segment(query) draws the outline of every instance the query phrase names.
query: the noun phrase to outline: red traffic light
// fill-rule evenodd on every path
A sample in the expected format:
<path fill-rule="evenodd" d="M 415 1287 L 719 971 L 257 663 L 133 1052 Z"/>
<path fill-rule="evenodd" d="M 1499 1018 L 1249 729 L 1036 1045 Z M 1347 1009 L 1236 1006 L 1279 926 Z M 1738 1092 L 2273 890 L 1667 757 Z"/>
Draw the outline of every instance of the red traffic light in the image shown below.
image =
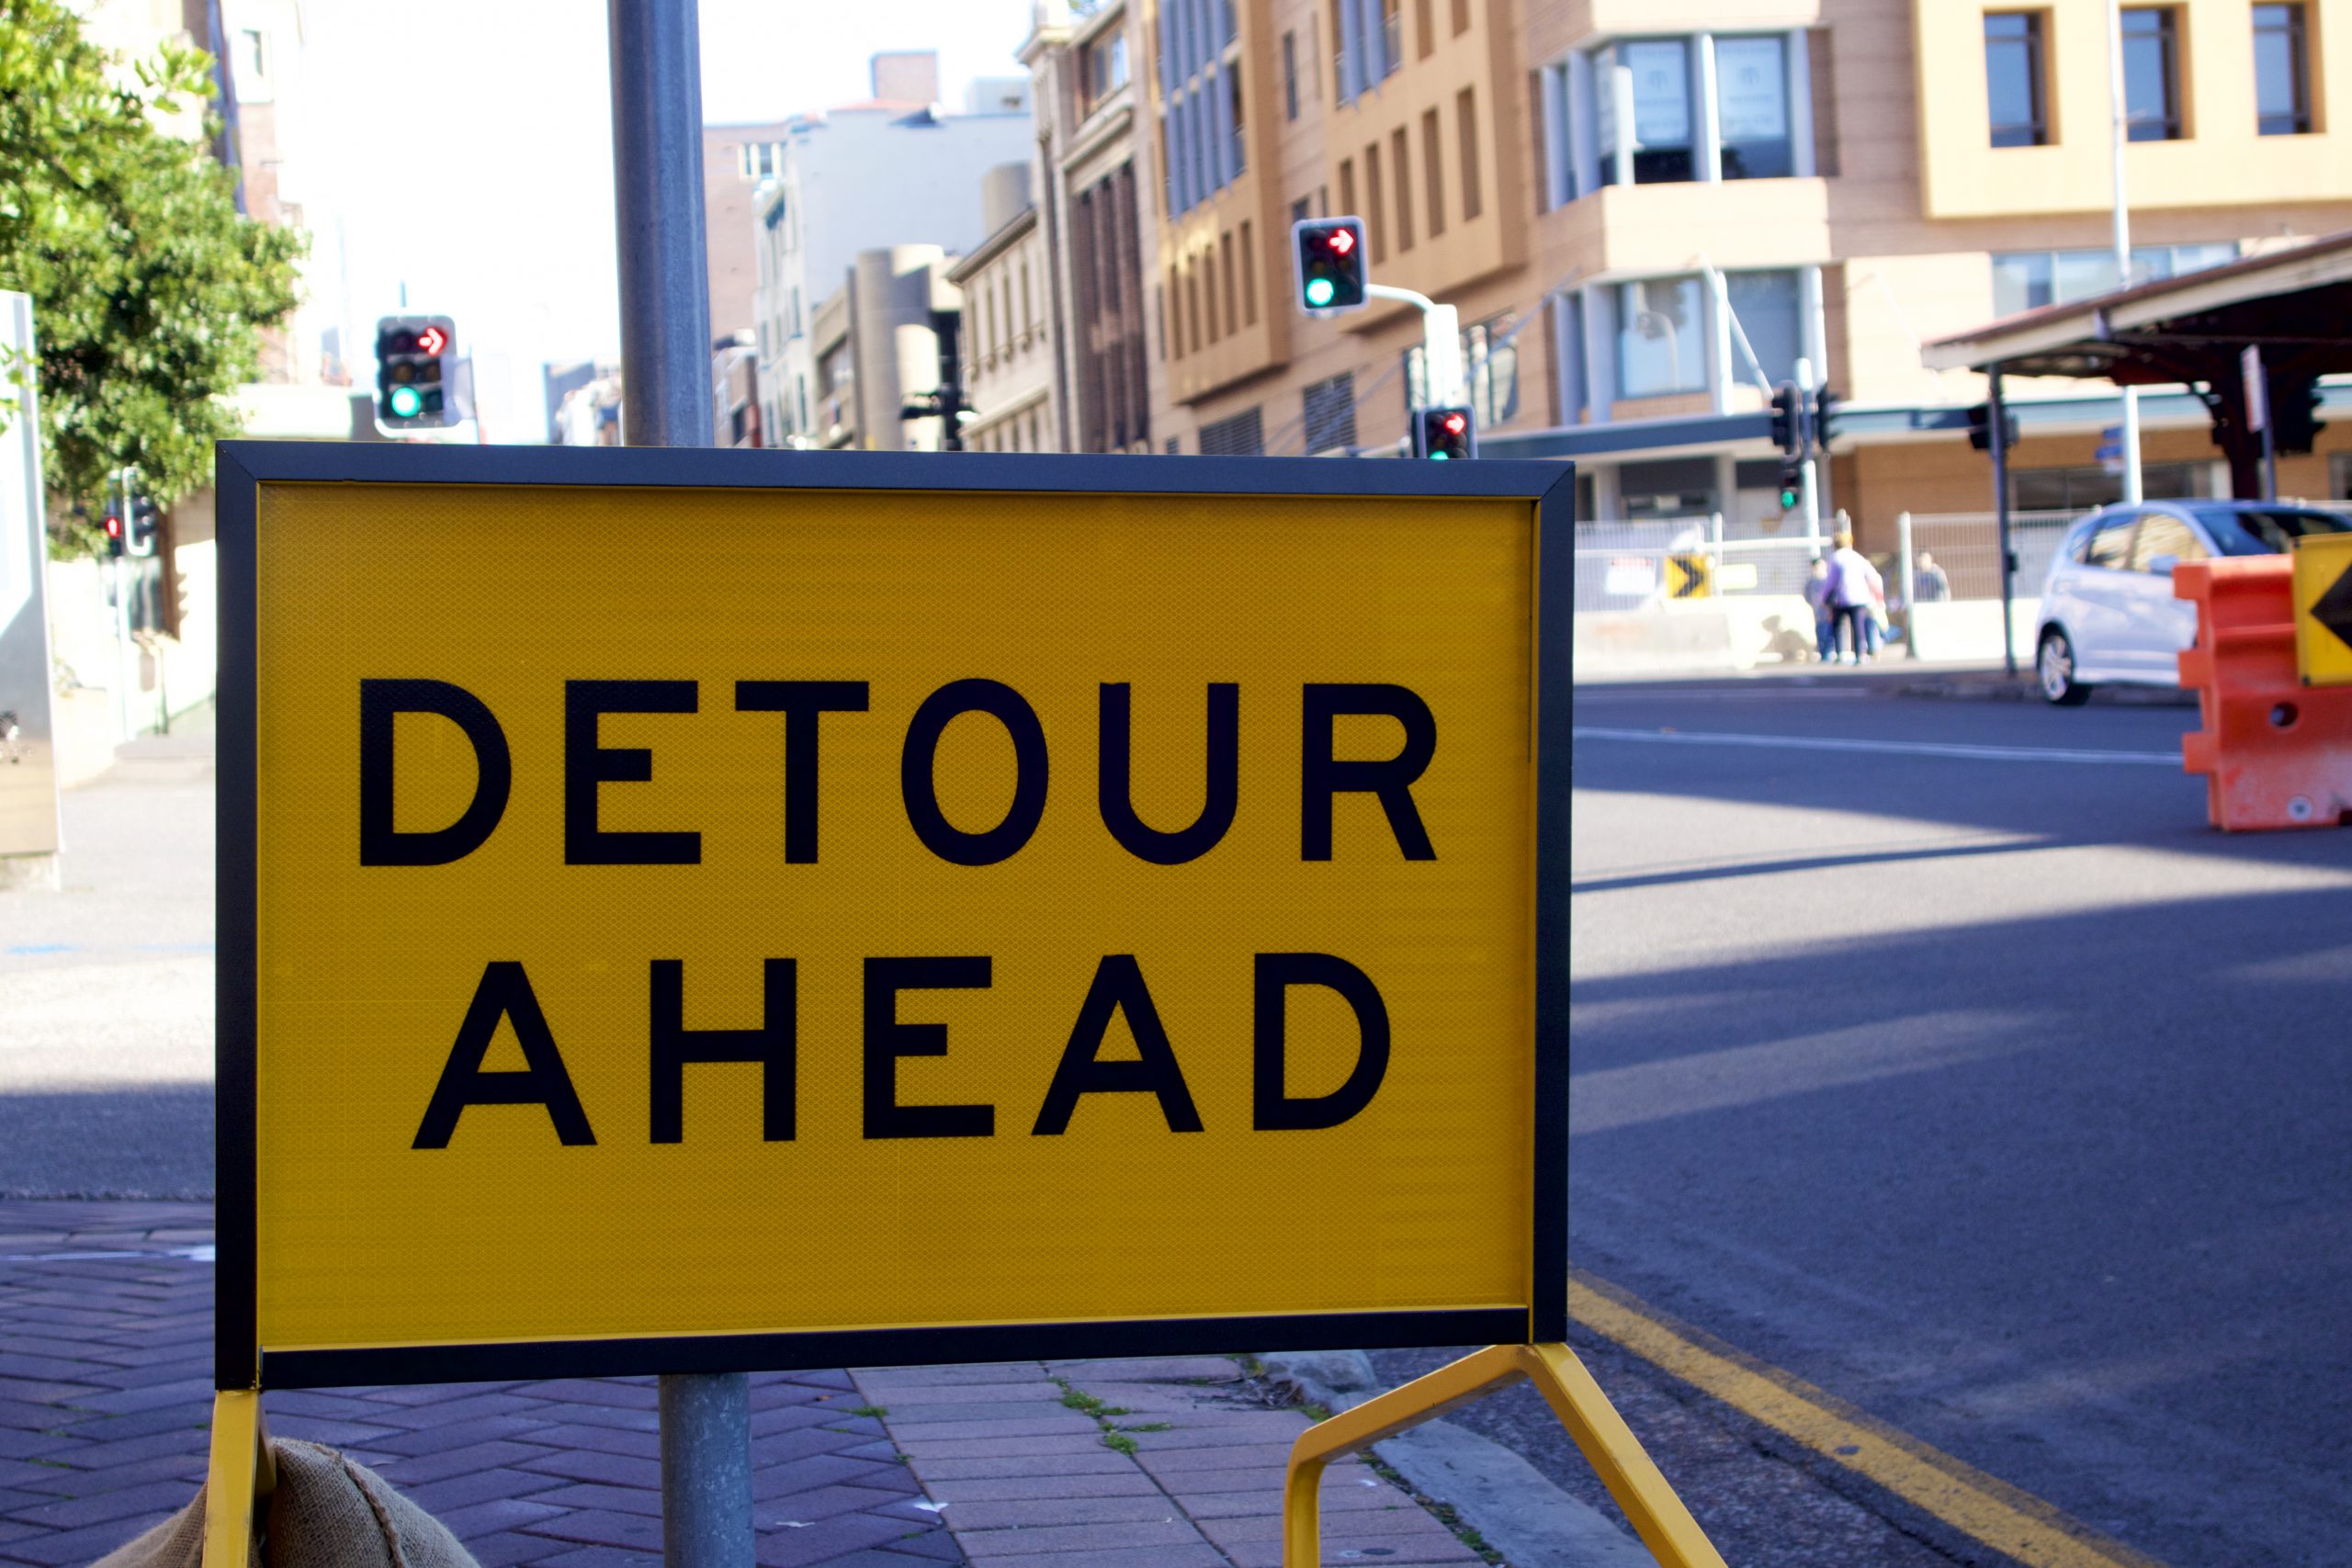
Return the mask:
<path fill-rule="evenodd" d="M 1464 416 L 1457 412 L 1446 415 L 1442 421 L 1442 427 L 1448 434 L 1459 434 L 1466 429 L 1467 422 Z"/>
<path fill-rule="evenodd" d="M 1344 256 L 1353 249 L 1356 243 L 1353 231 L 1344 228 L 1331 230 L 1326 239 L 1327 247 L 1335 254 Z"/>
<path fill-rule="evenodd" d="M 123 526 L 122 520 L 118 514 L 108 513 L 104 516 L 104 526 L 107 536 L 112 539 L 120 539 L 123 536 Z"/>
<path fill-rule="evenodd" d="M 427 355 L 439 355 L 448 344 L 448 334 L 437 325 L 428 325 L 417 333 L 415 341 L 418 350 Z"/>

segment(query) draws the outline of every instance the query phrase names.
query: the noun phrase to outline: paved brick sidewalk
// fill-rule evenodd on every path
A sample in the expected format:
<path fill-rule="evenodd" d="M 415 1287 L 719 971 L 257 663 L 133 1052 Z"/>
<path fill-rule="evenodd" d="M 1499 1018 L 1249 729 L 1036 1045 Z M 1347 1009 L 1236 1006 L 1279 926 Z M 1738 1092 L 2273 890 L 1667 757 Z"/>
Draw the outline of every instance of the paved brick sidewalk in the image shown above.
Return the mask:
<path fill-rule="evenodd" d="M 1266 1568 L 1279 1563 L 1282 1466 L 1305 1415 L 1262 1407 L 1231 1361 L 1193 1359 L 755 1374 L 752 1381 L 755 1522 L 761 1568 L 913 1568 L 918 1562 L 1097 1568 Z M 187 1504 L 204 1471 L 210 1399 L 210 1205 L 147 1202 L 0 1201 L 0 1562 L 63 1568 L 89 1562 Z M 329 1443 L 378 1470 L 455 1530 L 486 1568 L 650 1568 L 660 1554 L 658 1434 L 650 1378 L 288 1391 L 266 1396 L 272 1432 Z M 1326 1561 L 1473 1564 L 1479 1557 L 1368 1468 L 1335 1464 L 1324 1488 Z"/>

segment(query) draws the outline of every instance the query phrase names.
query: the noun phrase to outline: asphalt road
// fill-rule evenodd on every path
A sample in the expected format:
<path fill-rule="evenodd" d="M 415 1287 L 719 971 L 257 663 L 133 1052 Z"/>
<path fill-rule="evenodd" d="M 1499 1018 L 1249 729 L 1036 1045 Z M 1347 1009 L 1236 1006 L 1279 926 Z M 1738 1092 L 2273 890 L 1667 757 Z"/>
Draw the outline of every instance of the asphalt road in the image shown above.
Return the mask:
<path fill-rule="evenodd" d="M 1800 680 L 1600 686 L 1578 693 L 1575 795 L 1571 1253 L 1575 1264 L 2176 1568 L 2343 1563 L 2352 1529 L 2352 829 L 2225 839 L 2203 825 L 2202 785 L 2168 762 L 2192 711 L 1903 698 L 1851 675 Z M 210 760 L 200 747 L 153 742 L 68 800 L 64 891 L 0 894 L 0 1194 L 209 1196 Z M 1578 1346 L 1735 1564 L 1921 1564 L 2004 1561 L 1586 1334 Z M 1600 1494 L 1524 1391 L 1453 1417 L 1507 1440 L 1587 1496 Z M 1399 1377 L 1437 1356 L 1404 1351 L 1381 1359 Z"/>
<path fill-rule="evenodd" d="M 2161 762 L 2197 717 L 2182 708 L 1903 699 L 1837 680 L 1593 687 L 1578 693 L 1575 790 L 1571 1254 L 1574 1263 L 2167 1563 L 2210 1568 L 2352 1562 L 2352 829 L 2228 838 L 2205 827 L 2202 782 Z M 1727 1472 L 1718 1478 L 1730 1562 L 1894 1561 L 1887 1555 L 1779 1553 L 1767 1491 Z"/>

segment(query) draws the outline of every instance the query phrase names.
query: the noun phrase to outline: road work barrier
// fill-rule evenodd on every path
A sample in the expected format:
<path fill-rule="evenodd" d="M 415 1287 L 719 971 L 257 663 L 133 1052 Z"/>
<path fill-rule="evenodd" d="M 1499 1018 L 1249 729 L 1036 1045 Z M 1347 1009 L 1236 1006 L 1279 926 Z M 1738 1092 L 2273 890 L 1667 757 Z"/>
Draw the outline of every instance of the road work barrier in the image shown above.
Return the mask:
<path fill-rule="evenodd" d="M 2184 770 L 2207 776 L 2209 822 L 2230 831 L 2335 825 L 2352 809 L 2352 686 L 2309 686 L 2299 671 L 2293 557 L 2269 556 L 2182 562 L 2174 572 L 2174 593 L 2198 605 L 2198 642 L 2178 656 L 2180 684 L 2198 693 L 2202 728 L 2183 737 Z"/>

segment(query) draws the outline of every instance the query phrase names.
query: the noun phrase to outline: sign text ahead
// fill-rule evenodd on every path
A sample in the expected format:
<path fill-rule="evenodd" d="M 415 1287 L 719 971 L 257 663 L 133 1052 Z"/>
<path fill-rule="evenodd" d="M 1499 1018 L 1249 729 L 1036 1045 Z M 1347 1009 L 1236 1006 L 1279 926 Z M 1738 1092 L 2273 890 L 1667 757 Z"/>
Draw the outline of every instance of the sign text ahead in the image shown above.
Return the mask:
<path fill-rule="evenodd" d="M 981 1357 L 1093 1348 L 1516 1340 L 1548 1326 L 1564 1288 L 1565 1000 L 1538 973 L 1561 890 L 1539 878 L 1539 832 L 1565 836 L 1565 769 L 1543 771 L 1543 702 L 1565 703 L 1565 649 L 1546 649 L 1538 564 L 1566 470 L 1498 465 L 1443 496 L 1411 466 L 924 458 L 911 463 L 684 453 L 503 455 L 225 447 L 223 558 L 234 586 L 230 674 L 259 677 L 223 704 L 223 1210 L 250 1183 L 253 1234 L 224 1235 L 223 1374 L 298 1382 Z"/>

